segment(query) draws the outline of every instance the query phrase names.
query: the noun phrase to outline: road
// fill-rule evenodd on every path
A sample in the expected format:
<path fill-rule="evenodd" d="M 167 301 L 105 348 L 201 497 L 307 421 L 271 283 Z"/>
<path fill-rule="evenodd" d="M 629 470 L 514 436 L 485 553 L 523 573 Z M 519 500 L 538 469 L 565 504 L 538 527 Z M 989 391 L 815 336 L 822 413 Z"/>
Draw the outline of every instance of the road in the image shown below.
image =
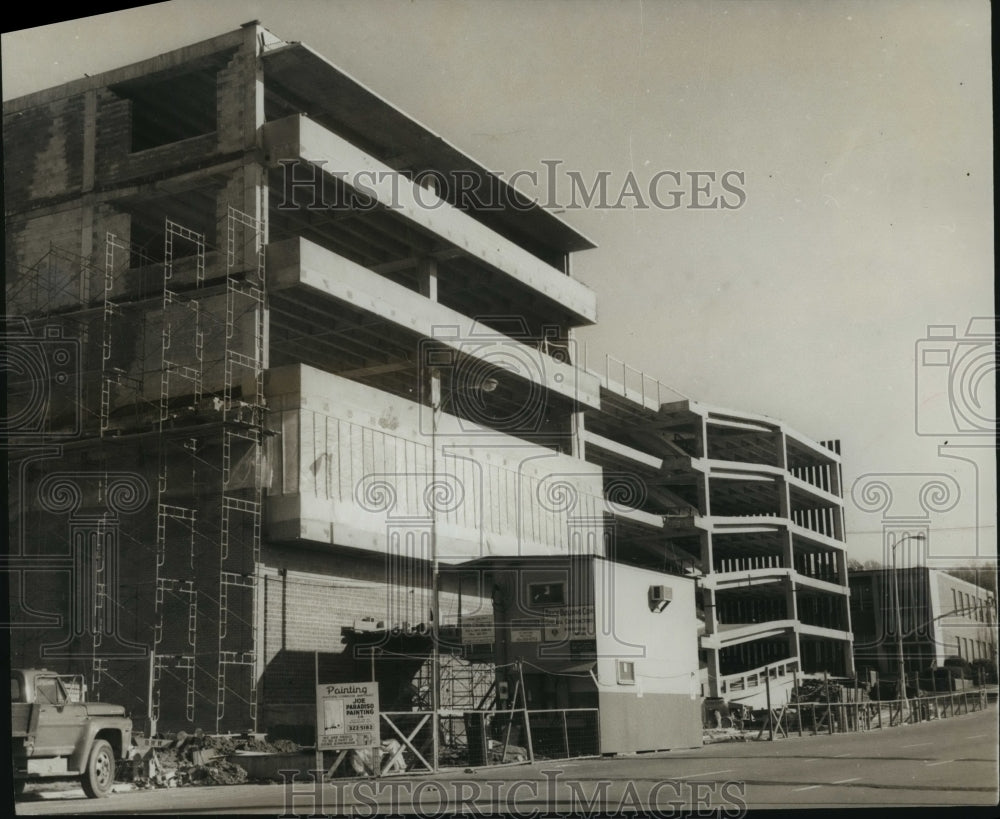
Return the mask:
<path fill-rule="evenodd" d="M 722 743 L 684 751 L 543 763 L 423 776 L 392 777 L 377 783 L 366 780 L 342 780 L 317 790 L 310 782 L 297 782 L 291 806 L 287 785 L 242 785 L 117 793 L 110 800 L 86 800 L 79 791 L 35 795 L 17 805 L 18 815 L 74 813 L 171 813 L 350 814 L 361 816 L 420 810 L 425 816 L 453 812 L 552 812 L 575 813 L 639 809 L 675 816 L 678 809 L 729 807 L 734 817 L 744 805 L 750 809 L 864 806 L 997 805 L 997 707 L 945 720 L 868 733 L 782 739 L 774 742 Z"/>

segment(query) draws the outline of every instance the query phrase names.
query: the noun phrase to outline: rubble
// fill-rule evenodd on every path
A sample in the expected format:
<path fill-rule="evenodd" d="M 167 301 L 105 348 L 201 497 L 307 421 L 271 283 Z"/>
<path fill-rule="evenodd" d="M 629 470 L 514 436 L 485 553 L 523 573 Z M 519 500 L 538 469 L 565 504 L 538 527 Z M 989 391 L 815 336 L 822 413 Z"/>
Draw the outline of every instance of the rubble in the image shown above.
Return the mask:
<path fill-rule="evenodd" d="M 288 740 L 267 741 L 258 735 L 236 735 L 214 736 L 197 729 L 192 735 L 183 731 L 171 736 L 153 738 L 137 737 L 128 761 L 119 773 L 119 780 L 132 782 L 138 788 L 167 788 L 171 787 L 239 784 L 249 780 L 247 771 L 230 758 L 240 752 L 271 753 L 286 753 L 300 751 L 300 746 Z"/>

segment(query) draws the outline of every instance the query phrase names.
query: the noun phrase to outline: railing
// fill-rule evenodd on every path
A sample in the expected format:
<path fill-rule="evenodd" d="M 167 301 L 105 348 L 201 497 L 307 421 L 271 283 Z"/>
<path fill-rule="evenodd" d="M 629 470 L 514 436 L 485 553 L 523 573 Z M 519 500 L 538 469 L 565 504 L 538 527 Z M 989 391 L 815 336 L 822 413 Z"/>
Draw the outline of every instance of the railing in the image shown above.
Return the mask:
<path fill-rule="evenodd" d="M 771 674 L 772 679 L 780 679 L 795 673 L 798 669 L 798 661 L 790 658 L 784 661 L 773 662 L 745 672 L 724 675 L 720 676 L 720 694 L 726 694 L 734 692 L 743 692 L 750 688 L 754 688 L 764 685 L 765 679 L 770 669 L 776 673 Z"/>
<path fill-rule="evenodd" d="M 583 370 L 596 377 L 605 388 L 619 393 L 626 397 L 645 405 L 647 398 L 655 402 L 657 408 L 665 402 L 688 398 L 685 394 L 676 389 L 608 354 L 604 354 L 604 366 L 599 369 L 591 369 L 589 365 L 589 348 L 584 344 Z"/>
<path fill-rule="evenodd" d="M 984 710 L 987 706 L 988 698 L 986 688 L 903 699 L 853 702 L 824 702 L 792 703 L 780 709 L 773 709 L 770 726 L 775 729 L 774 737 L 794 731 L 821 734 L 848 733 L 882 729 L 952 717 Z"/>

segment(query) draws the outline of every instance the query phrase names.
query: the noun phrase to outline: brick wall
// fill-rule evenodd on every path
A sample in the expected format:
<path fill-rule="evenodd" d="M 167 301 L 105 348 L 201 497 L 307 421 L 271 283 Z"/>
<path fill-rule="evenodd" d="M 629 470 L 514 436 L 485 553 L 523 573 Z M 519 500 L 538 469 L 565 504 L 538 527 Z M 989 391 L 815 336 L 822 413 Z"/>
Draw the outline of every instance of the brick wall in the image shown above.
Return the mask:
<path fill-rule="evenodd" d="M 84 95 L 80 94 L 73 97 L 58 99 L 37 107 L 4 116 L 4 140 L 5 192 L 7 208 L 27 202 L 42 202 L 80 192 L 82 184 L 84 129 Z"/>
<path fill-rule="evenodd" d="M 385 560 L 336 547 L 321 550 L 288 545 L 271 545 L 263 550 L 257 609 L 260 660 L 263 664 L 261 699 L 261 731 L 314 723 L 316 662 L 318 652 L 320 680 L 326 682 L 370 679 L 370 661 L 367 656 L 353 657 L 341 639 L 341 630 L 368 616 L 392 626 L 405 616 L 411 625 L 428 622 L 430 605 L 429 566 L 413 567 L 414 586 L 388 582 Z M 459 597 L 456 580 L 445 578 L 440 597 L 443 624 L 456 623 Z M 471 594 L 468 585 L 462 592 L 462 610 L 469 614 L 490 605 L 484 598 Z M 426 644 L 414 638 L 413 658 L 398 658 L 414 675 L 423 663 L 418 654 L 427 651 Z"/>

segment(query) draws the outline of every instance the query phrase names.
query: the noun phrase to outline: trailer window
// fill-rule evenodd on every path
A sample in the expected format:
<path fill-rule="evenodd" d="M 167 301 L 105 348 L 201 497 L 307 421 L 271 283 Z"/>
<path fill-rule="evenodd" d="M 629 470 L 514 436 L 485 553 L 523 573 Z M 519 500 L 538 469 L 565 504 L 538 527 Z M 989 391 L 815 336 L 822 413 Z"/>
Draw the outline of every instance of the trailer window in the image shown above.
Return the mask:
<path fill-rule="evenodd" d="M 21 683 L 19 677 L 12 675 L 10 679 L 11 683 L 11 703 L 22 702 Z"/>

